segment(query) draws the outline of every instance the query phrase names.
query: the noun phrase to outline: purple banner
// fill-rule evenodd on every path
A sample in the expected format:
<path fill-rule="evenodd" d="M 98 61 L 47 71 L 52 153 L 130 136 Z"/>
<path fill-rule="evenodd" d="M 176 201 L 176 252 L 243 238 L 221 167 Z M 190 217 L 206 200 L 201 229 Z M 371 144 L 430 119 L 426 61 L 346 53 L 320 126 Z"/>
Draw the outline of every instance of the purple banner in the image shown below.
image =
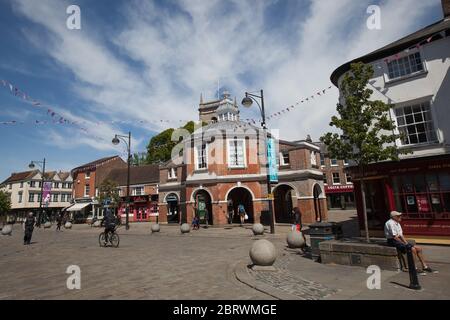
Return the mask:
<path fill-rule="evenodd" d="M 52 185 L 52 182 L 44 182 L 43 189 L 43 202 L 45 203 L 49 203 L 50 201 Z"/>

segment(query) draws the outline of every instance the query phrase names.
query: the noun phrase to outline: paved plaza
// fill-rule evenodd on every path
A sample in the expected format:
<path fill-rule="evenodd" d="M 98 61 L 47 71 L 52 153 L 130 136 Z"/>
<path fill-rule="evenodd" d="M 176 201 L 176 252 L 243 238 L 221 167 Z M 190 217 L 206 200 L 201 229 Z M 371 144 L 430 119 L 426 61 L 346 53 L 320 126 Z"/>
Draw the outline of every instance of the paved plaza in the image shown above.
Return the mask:
<path fill-rule="evenodd" d="M 298 251 L 287 249 L 284 240 L 290 226 L 277 226 L 277 235 L 262 236 L 274 243 L 278 251 L 275 271 L 252 271 L 246 267 L 250 264 L 249 249 L 256 239 L 249 228 L 208 228 L 182 235 L 177 226 L 162 226 L 159 234 L 150 234 L 150 223 L 132 224 L 130 230 L 120 229 L 120 248 L 101 248 L 98 244 L 98 235 L 102 230 L 84 225 L 74 225 L 73 229 L 56 232 L 54 227 L 50 229 L 35 229 L 31 246 L 22 245 L 22 231 L 19 225 L 14 225 L 13 236 L 0 236 L 0 266 L 2 282 L 0 289 L 0 299 L 210 299 L 250 300 L 255 299 L 405 299 L 450 299 L 450 247 L 426 246 L 424 250 L 440 273 L 419 277 L 423 290 L 414 292 L 406 288 L 409 283 L 408 273 L 382 271 L 382 290 L 368 290 L 366 285 L 367 275 L 365 268 L 319 264 L 301 256 Z M 81 268 L 81 290 L 69 290 L 66 286 L 66 268 L 72 264 Z M 338 220 L 348 220 L 350 224 L 354 223 L 350 213 L 349 219 L 343 219 L 344 212 L 337 212 Z"/>

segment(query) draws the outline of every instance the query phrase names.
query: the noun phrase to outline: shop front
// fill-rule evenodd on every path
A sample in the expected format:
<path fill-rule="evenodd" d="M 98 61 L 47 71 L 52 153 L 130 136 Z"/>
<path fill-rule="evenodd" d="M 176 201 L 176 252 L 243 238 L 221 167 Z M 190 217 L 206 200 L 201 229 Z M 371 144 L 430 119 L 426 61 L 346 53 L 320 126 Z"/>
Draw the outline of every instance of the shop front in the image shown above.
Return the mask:
<path fill-rule="evenodd" d="M 352 183 L 347 185 L 339 185 L 325 186 L 325 191 L 327 199 L 328 209 L 340 209 L 344 210 L 349 209 L 354 209 L 355 207 L 354 187 Z"/>
<path fill-rule="evenodd" d="M 450 243 L 450 156 L 444 156 L 434 158 L 403 160 L 399 162 L 391 162 L 369 166 L 364 176 L 366 196 L 366 205 L 369 225 L 369 229 L 375 231 L 375 235 L 382 235 L 384 223 L 389 219 L 389 212 L 395 210 L 403 213 L 402 226 L 405 234 L 423 242 L 440 243 Z M 358 213 L 361 229 L 363 229 L 361 178 L 356 171 L 352 173 L 355 178 L 355 191 Z"/>
<path fill-rule="evenodd" d="M 130 196 L 129 215 L 129 222 L 143 222 L 156 221 L 158 214 L 158 196 L 156 195 L 148 196 L 150 195 L 144 195 L 140 196 Z M 119 213 L 120 211 L 122 221 L 125 221 L 126 217 L 126 203 L 125 198 L 123 198 L 120 206 Z"/>

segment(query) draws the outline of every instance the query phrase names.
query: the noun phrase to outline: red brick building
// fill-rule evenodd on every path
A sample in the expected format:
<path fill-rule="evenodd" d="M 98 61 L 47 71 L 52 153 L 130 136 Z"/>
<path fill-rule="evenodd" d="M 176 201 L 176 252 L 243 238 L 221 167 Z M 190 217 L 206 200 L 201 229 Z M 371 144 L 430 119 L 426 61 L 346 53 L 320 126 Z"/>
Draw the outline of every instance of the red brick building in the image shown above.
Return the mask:
<path fill-rule="evenodd" d="M 127 164 L 118 156 L 112 156 L 93 161 L 73 169 L 71 173 L 73 180 L 73 197 L 75 204 L 66 209 L 70 212 L 73 219 L 83 221 L 90 215 L 96 214 L 101 215 L 98 204 L 95 198 L 98 194 L 98 188 L 108 175 L 113 168 L 126 168 Z"/>
<path fill-rule="evenodd" d="M 158 195 L 159 173 L 159 165 L 144 165 L 142 166 L 134 166 L 130 168 L 130 195 L 129 218 L 129 222 L 140 222 L 157 221 L 158 213 Z M 127 176 L 127 168 L 119 168 L 111 170 L 106 179 L 116 182 L 119 187 L 119 194 L 121 198 L 121 202 L 118 209 L 124 222 L 126 218 L 126 214 Z"/>
<path fill-rule="evenodd" d="M 270 220 L 268 213 L 268 195 L 266 183 L 265 148 L 264 134 L 261 129 L 238 120 L 238 110 L 235 103 L 225 96 L 217 108 L 214 117 L 217 121 L 197 130 L 187 139 L 183 141 L 183 155 L 160 167 L 159 206 L 160 222 L 190 222 L 198 210 L 208 212 L 209 224 L 224 225 L 228 223 L 227 213 L 230 205 L 235 213 L 239 204 L 244 205 L 249 218 L 247 223 L 260 222 L 268 224 Z M 305 141 L 290 142 L 279 140 L 278 145 L 279 162 L 278 183 L 272 185 L 274 215 L 276 223 L 291 223 L 290 213 L 293 207 L 299 207 L 303 214 L 303 221 L 309 223 L 327 219 L 327 213 L 322 174 L 319 167 L 320 155 L 320 148 L 311 142 Z M 233 222 L 238 223 L 239 219 L 236 214 Z"/>

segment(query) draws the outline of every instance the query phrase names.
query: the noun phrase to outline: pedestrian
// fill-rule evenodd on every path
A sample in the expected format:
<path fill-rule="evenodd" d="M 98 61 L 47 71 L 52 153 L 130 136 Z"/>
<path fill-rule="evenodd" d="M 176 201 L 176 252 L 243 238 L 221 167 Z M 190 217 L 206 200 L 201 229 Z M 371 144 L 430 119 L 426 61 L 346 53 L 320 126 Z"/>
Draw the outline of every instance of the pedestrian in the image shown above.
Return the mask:
<path fill-rule="evenodd" d="M 233 203 L 232 199 L 229 199 L 227 203 L 227 210 L 228 224 L 232 224 L 233 222 L 234 214 L 234 210 Z"/>
<path fill-rule="evenodd" d="M 31 242 L 32 235 L 36 221 L 34 217 L 32 212 L 29 212 L 28 215 L 23 224 L 24 236 L 24 245 L 29 245 Z"/>
<path fill-rule="evenodd" d="M 57 214 L 56 220 L 57 222 L 57 226 L 56 231 L 61 231 L 62 218 L 62 214 Z"/>
<path fill-rule="evenodd" d="M 245 208 L 243 204 L 239 204 L 238 207 L 238 212 L 240 219 L 240 226 L 243 226 L 245 219 L 247 215 Z"/>
<path fill-rule="evenodd" d="M 299 208 L 297 207 L 296 207 L 292 210 L 292 214 L 293 220 L 292 218 L 293 225 L 293 229 L 292 227 L 293 232 L 295 230 L 302 233 L 303 238 L 305 243 L 305 247 L 307 247 L 306 243 L 306 239 L 305 235 L 302 231 L 303 226 L 302 225 L 302 214 Z"/>
<path fill-rule="evenodd" d="M 193 230 L 199 230 L 200 226 L 200 221 L 198 216 L 196 215 L 195 215 L 193 220 L 192 222 L 192 226 Z"/>

